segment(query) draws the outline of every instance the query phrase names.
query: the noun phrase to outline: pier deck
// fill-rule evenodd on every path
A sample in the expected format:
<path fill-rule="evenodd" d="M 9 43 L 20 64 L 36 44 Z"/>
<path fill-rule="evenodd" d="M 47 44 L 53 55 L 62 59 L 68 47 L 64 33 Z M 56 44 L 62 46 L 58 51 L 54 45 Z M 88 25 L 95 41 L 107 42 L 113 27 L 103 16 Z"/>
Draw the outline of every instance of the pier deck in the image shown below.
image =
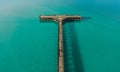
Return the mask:
<path fill-rule="evenodd" d="M 73 15 L 57 15 L 49 16 L 45 16 L 41 15 L 40 18 L 42 20 L 52 20 L 57 22 L 58 24 L 58 72 L 64 72 L 64 58 L 63 53 L 64 55 L 63 50 L 63 31 L 62 24 L 63 26 L 63 21 L 68 21 L 77 20 L 81 20 L 81 16 L 77 15 L 71 16 Z"/>

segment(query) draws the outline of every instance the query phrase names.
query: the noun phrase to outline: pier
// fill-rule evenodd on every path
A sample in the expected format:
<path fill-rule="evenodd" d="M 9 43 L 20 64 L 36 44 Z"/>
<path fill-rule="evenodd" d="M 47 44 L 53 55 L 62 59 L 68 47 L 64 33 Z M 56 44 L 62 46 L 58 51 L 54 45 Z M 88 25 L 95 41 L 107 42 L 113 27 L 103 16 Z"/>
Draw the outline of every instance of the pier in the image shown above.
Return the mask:
<path fill-rule="evenodd" d="M 80 20 L 81 20 L 81 16 L 77 15 L 59 15 L 45 16 L 41 15 L 40 18 L 42 20 L 50 20 L 54 21 L 58 23 L 58 70 L 57 68 L 58 72 L 64 72 L 64 56 L 63 53 L 64 55 L 63 50 L 63 27 L 62 29 L 63 22 L 71 21 Z"/>

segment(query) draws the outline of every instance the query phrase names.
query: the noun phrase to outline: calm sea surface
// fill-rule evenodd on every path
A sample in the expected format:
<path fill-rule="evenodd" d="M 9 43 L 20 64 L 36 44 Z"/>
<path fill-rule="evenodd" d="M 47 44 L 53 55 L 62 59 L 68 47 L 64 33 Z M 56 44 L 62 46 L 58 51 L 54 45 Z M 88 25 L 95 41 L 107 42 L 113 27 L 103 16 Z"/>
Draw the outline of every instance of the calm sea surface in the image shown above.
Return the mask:
<path fill-rule="evenodd" d="M 118 0 L 0 0 L 0 72 L 57 72 L 57 45 L 58 41 L 57 37 L 58 37 L 57 25 L 53 22 L 43 22 L 39 21 L 39 15 L 43 15 L 64 14 L 68 14 L 73 15 L 75 14 L 83 16 L 83 20 L 78 22 L 67 23 L 63 25 L 64 41 L 64 48 L 65 72 L 120 72 L 120 1 Z"/>

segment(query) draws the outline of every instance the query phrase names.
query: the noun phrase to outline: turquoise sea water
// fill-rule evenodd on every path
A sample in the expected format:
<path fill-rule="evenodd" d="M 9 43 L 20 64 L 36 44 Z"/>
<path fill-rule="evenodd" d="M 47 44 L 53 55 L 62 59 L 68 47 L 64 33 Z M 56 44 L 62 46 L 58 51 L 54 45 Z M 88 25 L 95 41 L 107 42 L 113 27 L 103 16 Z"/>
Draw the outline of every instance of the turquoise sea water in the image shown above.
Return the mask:
<path fill-rule="evenodd" d="M 64 32 L 64 42 L 65 72 L 120 72 L 120 1 L 116 0 L 68 0 L 70 1 L 64 0 L 48 0 L 50 1 L 40 0 L 1 0 L 0 3 L 0 72 L 57 72 L 57 42 L 58 44 L 57 35 L 57 26 L 58 25 L 53 22 L 40 22 L 39 19 L 39 15 L 66 14 L 74 15 L 75 14 L 83 16 L 83 20 L 79 22 L 68 23 L 64 24 L 63 29 L 64 29 L 63 34 Z"/>

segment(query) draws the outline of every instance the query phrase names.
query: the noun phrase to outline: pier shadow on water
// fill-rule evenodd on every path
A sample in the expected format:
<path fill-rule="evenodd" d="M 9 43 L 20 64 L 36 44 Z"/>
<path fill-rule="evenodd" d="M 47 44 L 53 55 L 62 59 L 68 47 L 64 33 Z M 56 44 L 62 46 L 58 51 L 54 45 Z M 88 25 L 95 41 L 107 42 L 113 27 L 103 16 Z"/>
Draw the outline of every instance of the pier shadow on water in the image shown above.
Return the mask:
<path fill-rule="evenodd" d="M 83 63 L 80 51 L 80 46 L 79 46 L 77 37 L 74 24 L 72 23 L 67 23 L 67 25 L 63 26 L 63 39 L 64 43 L 63 41 L 64 51 L 64 62 L 65 72 L 85 72 L 84 69 Z"/>
<path fill-rule="evenodd" d="M 83 16 L 81 20 L 84 21 L 92 19 L 91 17 Z"/>

